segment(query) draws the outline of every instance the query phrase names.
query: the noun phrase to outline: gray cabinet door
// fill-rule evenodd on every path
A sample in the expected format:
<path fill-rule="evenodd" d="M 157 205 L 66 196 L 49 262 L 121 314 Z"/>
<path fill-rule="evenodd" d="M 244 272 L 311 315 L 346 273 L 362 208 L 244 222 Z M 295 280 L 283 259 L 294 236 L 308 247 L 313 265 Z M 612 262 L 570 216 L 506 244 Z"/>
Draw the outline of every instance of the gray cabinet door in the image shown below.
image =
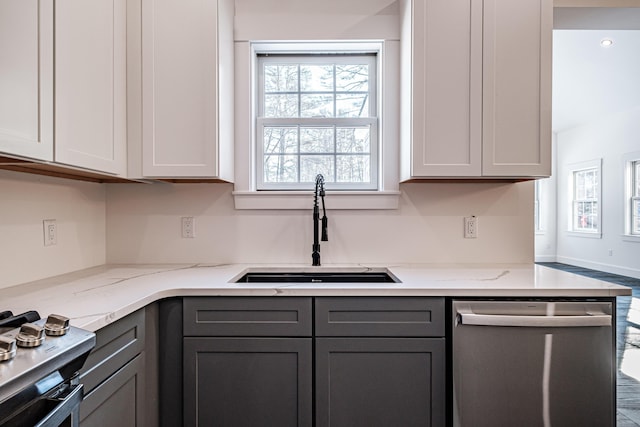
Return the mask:
<path fill-rule="evenodd" d="M 345 336 L 368 337 L 374 336 L 403 337 L 443 337 L 445 332 L 444 298 L 394 297 L 385 298 L 377 297 L 317 297 L 315 301 L 315 336 Z"/>
<path fill-rule="evenodd" d="M 445 338 L 316 338 L 316 426 L 321 427 L 334 427 L 445 426 Z"/>
<path fill-rule="evenodd" d="M 189 337 L 184 339 L 184 426 L 226 426 L 230 427 L 277 426 L 312 426 L 312 338 L 223 338 Z"/>
<path fill-rule="evenodd" d="M 140 354 L 85 396 L 80 408 L 80 427 L 105 427 L 109 426 L 126 427 L 145 426 L 144 417 L 144 408 L 143 403 L 145 394 L 144 385 L 144 354 Z"/>
<path fill-rule="evenodd" d="M 260 337 L 272 337 L 276 336 L 285 337 L 312 336 L 312 299 L 308 297 L 289 297 L 283 298 L 261 297 L 190 297 L 184 299 L 183 322 L 184 336 L 214 336 L 239 337 L 243 336 Z"/>

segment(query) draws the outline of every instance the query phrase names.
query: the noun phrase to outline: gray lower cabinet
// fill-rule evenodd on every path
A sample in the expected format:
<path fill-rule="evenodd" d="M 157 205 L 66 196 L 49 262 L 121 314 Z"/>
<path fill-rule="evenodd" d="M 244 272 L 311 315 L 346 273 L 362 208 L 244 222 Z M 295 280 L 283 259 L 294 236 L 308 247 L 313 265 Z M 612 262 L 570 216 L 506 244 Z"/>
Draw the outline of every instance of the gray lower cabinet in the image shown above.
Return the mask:
<path fill-rule="evenodd" d="M 142 413 L 140 409 L 140 403 L 144 396 L 144 380 L 142 374 L 144 370 L 144 358 L 142 354 L 136 357 L 85 396 L 80 410 L 80 426 L 84 427 L 113 426 L 123 427 L 130 426 L 143 426 Z"/>
<path fill-rule="evenodd" d="M 315 301 L 315 379 L 316 425 L 333 427 L 444 426 L 446 405 L 445 315 L 443 298 L 317 297 Z"/>
<path fill-rule="evenodd" d="M 315 364 L 316 380 L 316 425 L 333 427 L 444 426 L 445 404 L 445 344 L 443 338 L 316 338 Z"/>
<path fill-rule="evenodd" d="M 309 298 L 229 297 L 183 299 L 183 417 L 185 426 L 300 426 L 335 427 L 444 426 L 446 400 L 444 298 L 321 297 Z"/>
<path fill-rule="evenodd" d="M 80 372 L 80 382 L 84 384 L 84 399 L 80 406 L 80 418 L 79 422 L 81 427 L 108 426 L 128 427 L 145 425 L 145 310 L 142 309 L 97 331 L 96 336 L 96 346 L 88 358 Z"/>
<path fill-rule="evenodd" d="M 312 426 L 312 338 L 184 338 L 185 385 L 184 396 L 185 426 L 222 426 L 235 427 L 276 426 L 281 427 Z"/>
<path fill-rule="evenodd" d="M 312 298 L 275 298 L 222 297 L 218 298 L 184 298 L 183 323 L 183 394 L 184 426 L 251 427 L 255 426 L 306 427 L 312 425 L 312 376 Z"/>

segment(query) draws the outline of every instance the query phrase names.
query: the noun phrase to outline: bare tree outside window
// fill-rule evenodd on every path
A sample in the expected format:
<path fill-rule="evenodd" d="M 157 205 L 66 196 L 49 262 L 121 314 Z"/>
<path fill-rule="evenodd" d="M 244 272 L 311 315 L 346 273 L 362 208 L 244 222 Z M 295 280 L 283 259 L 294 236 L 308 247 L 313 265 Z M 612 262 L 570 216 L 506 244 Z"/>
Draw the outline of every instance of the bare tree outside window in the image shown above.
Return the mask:
<path fill-rule="evenodd" d="M 258 90 L 258 158 L 259 189 L 291 189 L 302 188 L 307 183 L 313 183 L 318 172 L 324 175 L 328 188 L 359 189 L 375 189 L 377 185 L 377 123 L 375 102 L 376 74 L 376 58 L 375 54 L 335 55 L 276 55 L 260 55 L 258 61 L 260 76 Z"/>

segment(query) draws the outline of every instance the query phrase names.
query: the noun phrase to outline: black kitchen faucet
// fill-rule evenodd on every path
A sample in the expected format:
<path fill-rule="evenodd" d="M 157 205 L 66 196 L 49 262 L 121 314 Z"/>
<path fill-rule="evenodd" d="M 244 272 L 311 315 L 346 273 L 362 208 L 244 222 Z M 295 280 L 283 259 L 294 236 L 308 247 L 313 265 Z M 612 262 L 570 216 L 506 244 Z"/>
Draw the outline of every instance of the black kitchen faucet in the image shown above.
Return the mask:
<path fill-rule="evenodd" d="M 325 203 L 324 196 L 325 198 L 324 182 L 324 178 L 322 174 L 318 174 L 316 177 L 314 198 L 313 219 L 314 240 L 313 244 L 312 261 L 313 266 L 321 266 L 320 257 L 320 251 L 319 234 L 318 223 L 320 219 L 318 200 L 318 195 L 322 200 L 322 204 L 323 214 L 321 222 L 322 222 L 322 228 L 321 241 L 328 241 L 327 226 L 328 222 L 326 214 Z"/>

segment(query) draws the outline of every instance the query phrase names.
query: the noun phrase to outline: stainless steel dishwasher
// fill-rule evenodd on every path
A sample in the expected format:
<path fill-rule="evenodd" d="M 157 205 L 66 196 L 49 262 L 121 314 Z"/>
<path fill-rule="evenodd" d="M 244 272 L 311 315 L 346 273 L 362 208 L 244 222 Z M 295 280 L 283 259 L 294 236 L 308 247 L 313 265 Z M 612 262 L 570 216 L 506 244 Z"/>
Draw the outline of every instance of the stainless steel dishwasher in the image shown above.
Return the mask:
<path fill-rule="evenodd" d="M 613 302 L 546 301 L 467 301 L 454 300 L 452 304 L 453 425 L 457 427 L 532 427 L 615 426 L 615 347 L 612 316 Z"/>

